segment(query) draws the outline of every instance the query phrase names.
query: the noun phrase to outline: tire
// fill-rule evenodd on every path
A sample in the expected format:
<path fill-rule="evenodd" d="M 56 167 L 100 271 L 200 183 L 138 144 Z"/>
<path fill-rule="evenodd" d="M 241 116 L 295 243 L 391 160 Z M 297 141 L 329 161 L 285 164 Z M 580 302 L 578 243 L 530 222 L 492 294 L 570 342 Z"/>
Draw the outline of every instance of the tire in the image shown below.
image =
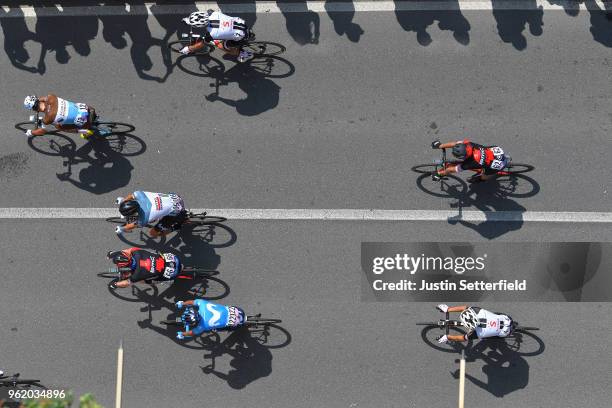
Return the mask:
<path fill-rule="evenodd" d="M 241 46 L 243 50 L 251 51 L 255 57 L 262 56 L 270 56 L 282 54 L 286 51 L 286 47 L 280 44 L 271 42 L 259 41 L 252 41 L 254 42 L 249 42 L 245 45 Z"/>
<path fill-rule="evenodd" d="M 179 52 L 182 48 L 191 44 L 190 40 L 184 39 L 182 40 L 178 40 L 167 43 L 170 50 L 176 53 L 183 55 Z M 187 54 L 186 56 L 193 55 L 203 55 L 208 54 L 214 50 L 214 47 L 209 44 L 205 44 L 204 48 L 191 54 Z"/>
<path fill-rule="evenodd" d="M 438 322 L 417 322 L 416 325 L 421 326 L 438 326 Z"/>
<path fill-rule="evenodd" d="M 504 173 L 509 174 L 517 174 L 526 173 L 531 171 L 535 169 L 535 167 L 531 165 L 519 163 L 510 163 L 510 164 L 507 169 L 501 171 Z"/>
<path fill-rule="evenodd" d="M 228 220 L 226 219 L 228 218 L 213 216 L 207 216 L 201 217 L 193 216 L 188 218 L 188 222 L 195 225 L 207 225 L 217 223 L 222 223 Z"/>
<path fill-rule="evenodd" d="M 260 325 L 265 325 L 278 324 L 282 322 L 282 320 L 278 319 L 273 319 L 263 318 L 255 316 L 247 316 L 247 320 L 245 324 L 245 325 L 249 326 L 249 325 L 253 326 Z"/>
<path fill-rule="evenodd" d="M 115 133 L 103 137 L 104 142 L 108 143 L 109 148 L 114 152 L 124 156 L 136 156 L 142 154 L 146 149 L 146 143 L 140 138 L 132 134 Z"/>
<path fill-rule="evenodd" d="M 72 153 L 76 151 L 76 143 L 69 137 L 57 132 L 50 132 L 42 136 L 35 136 L 29 137 L 27 142 L 31 149 L 39 153 L 49 156 L 58 156 L 69 157 Z"/>
<path fill-rule="evenodd" d="M 459 199 L 464 196 L 468 188 L 467 183 L 459 177 L 452 175 L 448 175 L 440 181 L 433 181 L 431 178 L 431 173 L 422 173 L 416 180 L 417 187 L 422 191 L 429 195 L 441 198 L 448 198 Z"/>
<path fill-rule="evenodd" d="M 433 164 L 423 164 L 412 167 L 412 169 L 411 170 L 417 173 L 430 175 L 436 172 L 437 168 L 441 166 L 436 165 L 432 163 Z"/>
<path fill-rule="evenodd" d="M 522 327 L 520 326 L 516 328 L 515 327 L 514 331 L 520 331 L 524 332 L 529 331 L 535 331 L 540 330 L 539 328 L 535 327 Z"/>
<path fill-rule="evenodd" d="M 102 273 L 98 273 L 97 275 L 98 277 L 109 278 L 113 278 L 113 279 L 118 277 L 118 273 L 116 272 L 106 272 Z"/>
<path fill-rule="evenodd" d="M 98 122 L 95 127 L 104 127 L 111 130 L 111 134 L 119 135 L 129 133 L 135 130 L 135 126 L 129 124 L 117 122 Z"/>
<path fill-rule="evenodd" d="M 112 223 L 123 224 L 121 225 L 126 224 L 127 219 L 119 217 L 110 217 L 105 220 L 106 221 Z"/>

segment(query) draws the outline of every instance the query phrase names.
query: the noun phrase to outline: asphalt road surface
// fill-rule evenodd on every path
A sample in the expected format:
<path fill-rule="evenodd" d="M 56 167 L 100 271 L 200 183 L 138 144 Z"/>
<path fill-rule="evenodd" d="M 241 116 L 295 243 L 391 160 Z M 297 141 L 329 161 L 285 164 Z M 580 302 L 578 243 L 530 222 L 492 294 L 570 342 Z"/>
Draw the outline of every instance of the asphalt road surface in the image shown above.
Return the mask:
<path fill-rule="evenodd" d="M 216 52 L 213 59 L 178 58 L 162 52 L 164 39 L 173 38 L 179 15 L 127 15 L 81 18 L 77 25 L 61 14 L 43 18 L 0 17 L 6 50 L 0 54 L 4 130 L 0 161 L 1 207 L 111 207 L 115 197 L 137 189 L 180 192 L 188 206 L 218 208 L 332 208 L 439 209 L 462 208 L 519 211 L 610 211 L 610 181 L 606 170 L 612 121 L 609 99 L 612 26 L 599 11 L 463 11 L 248 14 L 258 38 L 283 44 L 287 49 L 267 68 L 239 67 Z M 0 295 L 0 368 L 40 379 L 48 387 L 93 393 L 104 406 L 114 406 L 116 348 L 121 340 L 125 348 L 124 407 L 447 407 L 456 403 L 458 354 L 441 352 L 425 343 L 415 322 L 438 318 L 433 303 L 374 303 L 361 298 L 360 242 L 368 241 L 564 242 L 612 240 L 609 224 L 493 223 L 451 225 L 443 222 L 229 221 L 212 243 L 187 234 L 166 240 L 166 244 L 196 264 L 220 271 L 215 283 L 223 302 L 284 321 L 271 331 L 267 348 L 240 331 L 181 345 L 158 323 L 173 313 L 172 301 L 187 298 L 178 286 L 124 292 L 131 302 L 113 297 L 97 274 L 109 266 L 103 254 L 126 245 L 113 234 L 111 225 L 101 220 L 0 220 L 0 255 L 4 262 Z M 608 303 L 530 303 L 491 304 L 542 329 L 524 342 L 523 355 L 495 342 L 468 352 L 466 402 L 473 407 L 506 406 L 609 406 L 610 360 L 607 340 L 611 334 Z M 466 137 L 487 144 L 501 144 L 516 161 L 535 165 L 535 170 L 518 180 L 517 193 L 502 196 L 487 186 L 441 197 L 423 192 L 411 167 L 434 158 L 429 145 L 433 139 L 452 140 Z M 92 104 L 107 118 L 136 126 L 122 155 L 103 142 L 65 141 L 57 156 L 39 154 L 12 125 L 27 118 L 20 104 L 25 94 L 48 92 Z M 200 70 L 199 64 L 225 67 L 197 77 L 184 70 Z M 126 239 L 151 246 L 135 232 Z"/>

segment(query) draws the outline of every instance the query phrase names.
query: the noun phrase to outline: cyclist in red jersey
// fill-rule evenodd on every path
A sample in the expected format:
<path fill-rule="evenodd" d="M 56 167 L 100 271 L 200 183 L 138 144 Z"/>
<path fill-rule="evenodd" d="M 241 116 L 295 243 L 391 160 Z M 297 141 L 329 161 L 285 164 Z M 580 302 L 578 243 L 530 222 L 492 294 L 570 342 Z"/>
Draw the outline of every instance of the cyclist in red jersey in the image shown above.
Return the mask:
<path fill-rule="evenodd" d="M 485 181 L 508 165 L 509 159 L 504 153 L 503 149 L 498 146 L 485 146 L 471 142 L 468 138 L 454 142 L 441 143 L 438 139 L 431 144 L 433 149 L 441 149 L 452 148 L 452 153 L 461 163 L 454 165 L 448 166 L 444 169 L 440 169 L 434 177 L 436 181 L 447 174 L 459 173 L 464 170 L 476 170 L 477 174 L 469 178 L 469 182 Z"/>
<path fill-rule="evenodd" d="M 155 280 L 162 281 L 174 280 L 182 269 L 182 264 L 178 256 L 171 253 L 152 253 L 139 248 L 130 248 L 120 251 L 109 251 L 107 257 L 120 268 L 129 268 L 128 276 L 122 274 L 122 279 L 114 283 L 113 287 L 125 288 L 136 282 L 144 280 L 149 281 Z"/>

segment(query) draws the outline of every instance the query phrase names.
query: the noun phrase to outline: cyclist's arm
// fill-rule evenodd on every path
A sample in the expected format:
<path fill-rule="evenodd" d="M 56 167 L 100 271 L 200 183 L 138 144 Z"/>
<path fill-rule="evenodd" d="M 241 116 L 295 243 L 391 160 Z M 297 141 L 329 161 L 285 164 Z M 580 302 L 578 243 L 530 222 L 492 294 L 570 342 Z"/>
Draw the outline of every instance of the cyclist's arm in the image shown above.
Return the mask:
<path fill-rule="evenodd" d="M 463 141 L 452 141 L 450 142 L 443 143 L 437 148 L 442 149 L 451 148 L 455 146 L 457 143 L 461 143 Z"/>
<path fill-rule="evenodd" d="M 194 305 L 194 301 L 192 300 L 186 300 L 188 301 L 183 301 L 183 305 L 186 306 L 190 306 Z"/>
<path fill-rule="evenodd" d="M 468 340 L 466 339 L 467 335 L 448 335 L 447 338 L 450 341 L 460 342 Z"/>
<path fill-rule="evenodd" d="M 129 223 L 124 225 L 123 228 L 124 231 L 127 232 L 134 230 L 136 227 L 137 229 L 137 223 L 133 222 L 135 223 Z"/>
<path fill-rule="evenodd" d="M 462 306 L 453 306 L 448 308 L 448 312 L 462 312 L 468 308 L 468 306 L 464 305 L 460 305 Z"/>

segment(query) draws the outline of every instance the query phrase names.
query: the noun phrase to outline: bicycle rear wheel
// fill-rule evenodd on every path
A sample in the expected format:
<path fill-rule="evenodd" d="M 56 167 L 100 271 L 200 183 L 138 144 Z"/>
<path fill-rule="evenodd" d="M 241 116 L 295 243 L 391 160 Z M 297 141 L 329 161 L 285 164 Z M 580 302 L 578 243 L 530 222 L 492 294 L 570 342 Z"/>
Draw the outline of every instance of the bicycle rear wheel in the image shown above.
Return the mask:
<path fill-rule="evenodd" d="M 510 174 L 517 174 L 526 173 L 532 171 L 535 167 L 531 165 L 519 163 L 510 163 L 510 165 L 505 169 L 501 171 L 501 173 Z"/>
<path fill-rule="evenodd" d="M 224 222 L 228 219 L 224 217 L 214 216 L 210 216 L 203 214 L 193 214 L 188 217 L 188 222 L 192 224 L 199 225 L 205 225 L 215 223 L 220 223 Z"/>
<path fill-rule="evenodd" d="M 116 272 L 105 272 L 101 273 L 98 273 L 97 275 L 98 277 L 109 278 L 113 278 L 113 279 L 118 277 L 118 273 Z"/>
<path fill-rule="evenodd" d="M 513 330 L 521 332 L 520 331 L 524 332 L 529 331 L 534 331 L 541 330 L 537 327 L 525 327 L 519 326 Z"/>
<path fill-rule="evenodd" d="M 282 322 L 283 321 L 279 319 L 275 319 L 263 318 L 261 316 L 247 316 L 247 320 L 245 324 L 245 325 L 249 326 L 266 325 L 277 324 Z"/>
<path fill-rule="evenodd" d="M 135 130 L 135 126 L 129 124 L 117 122 L 98 122 L 95 127 L 101 128 L 105 128 L 109 130 L 111 134 L 124 134 L 129 133 Z"/>
<path fill-rule="evenodd" d="M 252 42 L 248 42 L 246 45 L 242 46 L 242 49 L 253 53 L 255 57 L 260 56 L 267 56 L 278 55 L 286 51 L 286 47 L 280 44 L 271 42 L 261 41 L 254 41 Z"/>

